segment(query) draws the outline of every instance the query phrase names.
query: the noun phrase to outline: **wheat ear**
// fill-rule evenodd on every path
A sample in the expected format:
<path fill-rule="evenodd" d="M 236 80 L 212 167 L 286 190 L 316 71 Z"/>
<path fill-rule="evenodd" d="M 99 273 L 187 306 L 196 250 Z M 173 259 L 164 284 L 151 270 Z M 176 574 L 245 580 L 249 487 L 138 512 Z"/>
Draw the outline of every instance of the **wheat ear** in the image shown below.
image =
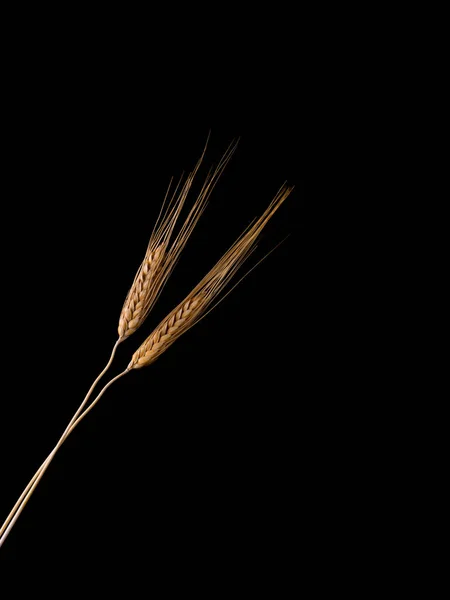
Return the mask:
<path fill-rule="evenodd" d="M 232 141 L 215 168 L 210 170 L 196 199 L 177 235 L 173 238 L 177 222 L 197 173 L 202 163 L 208 142 L 207 140 L 202 154 L 193 170 L 184 181 L 182 176 L 170 197 L 171 181 L 167 190 L 160 213 L 156 222 L 144 257 L 125 300 L 119 319 L 118 331 L 119 337 L 115 344 L 108 364 L 96 379 L 57 444 L 27 485 L 0 529 L 1 545 L 30 497 L 47 468 L 85 406 L 97 384 L 109 368 L 114 357 L 118 344 L 131 335 L 141 326 L 156 301 L 175 266 L 184 247 L 207 204 L 209 197 L 235 150 L 239 140 Z M 107 387 L 113 382 L 111 380 L 97 397 L 96 401 Z"/>
<path fill-rule="evenodd" d="M 151 236 L 145 257 L 136 275 L 132 285 L 126 297 L 119 319 L 118 331 L 120 340 L 127 338 L 140 327 L 155 303 L 174 268 L 184 247 L 207 204 L 210 195 L 212 191 L 237 147 L 238 140 L 231 142 L 215 169 L 210 170 L 196 199 L 177 235 L 173 238 L 174 229 L 203 158 L 206 148 L 192 172 L 188 176 L 184 183 L 180 180 L 172 195 L 171 199 L 167 202 L 171 184 L 169 185 L 163 205 L 166 209 L 161 212 Z"/>
<path fill-rule="evenodd" d="M 293 188 L 283 185 L 263 215 L 242 234 L 207 275 L 200 282 L 192 291 L 159 325 L 134 354 L 127 369 L 137 369 L 151 364 L 178 338 L 202 318 L 221 301 L 220 296 L 222 292 L 236 272 L 254 249 L 258 238 L 262 230 L 273 215 L 289 195 Z"/>

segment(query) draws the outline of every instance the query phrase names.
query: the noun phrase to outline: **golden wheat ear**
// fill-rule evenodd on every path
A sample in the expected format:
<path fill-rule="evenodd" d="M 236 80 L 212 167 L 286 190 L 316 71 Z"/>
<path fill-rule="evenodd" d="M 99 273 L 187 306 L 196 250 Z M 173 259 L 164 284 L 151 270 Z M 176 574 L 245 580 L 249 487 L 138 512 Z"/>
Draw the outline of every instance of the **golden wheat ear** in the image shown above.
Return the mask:
<path fill-rule="evenodd" d="M 215 307 L 223 298 L 223 292 L 238 270 L 250 255 L 254 249 L 260 234 L 265 226 L 292 191 L 293 187 L 283 185 L 263 215 L 247 228 L 212 269 L 191 292 L 158 326 L 134 354 L 126 370 L 137 369 L 149 365 L 157 359 L 171 344 Z"/>
<path fill-rule="evenodd" d="M 139 268 L 132 285 L 127 295 L 120 315 L 118 328 L 119 342 L 132 335 L 142 324 L 155 303 L 174 268 L 195 226 L 206 207 L 209 197 L 235 150 L 239 140 L 235 140 L 229 146 L 216 167 L 209 172 L 198 195 L 177 234 L 174 234 L 177 222 L 202 161 L 206 150 L 206 146 L 199 160 L 184 182 L 182 177 L 169 199 L 170 183 L 157 222 L 151 235 L 146 254 Z"/>

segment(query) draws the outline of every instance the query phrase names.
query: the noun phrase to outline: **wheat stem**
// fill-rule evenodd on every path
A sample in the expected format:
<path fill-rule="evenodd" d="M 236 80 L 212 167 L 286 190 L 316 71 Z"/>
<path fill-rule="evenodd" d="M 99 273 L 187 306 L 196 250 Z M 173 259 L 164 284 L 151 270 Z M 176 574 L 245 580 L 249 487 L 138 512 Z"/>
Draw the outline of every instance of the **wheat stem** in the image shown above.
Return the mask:
<path fill-rule="evenodd" d="M 18 518 L 25 507 L 36 487 L 46 471 L 58 450 L 73 430 L 81 421 L 99 400 L 104 393 L 112 384 L 129 371 L 128 368 L 113 378 L 106 384 L 92 403 L 74 422 L 72 418 L 70 428 L 69 425 L 55 447 L 44 462 L 28 486 L 28 492 L 24 491 L 22 500 L 19 504 L 15 512 L 12 512 L 12 518 L 8 517 L 9 521 L 0 538 L 0 547 L 2 546 Z"/>
<path fill-rule="evenodd" d="M 6 538 L 6 537 L 32 493 L 37 484 L 36 479 L 38 482 L 48 466 L 59 448 L 68 435 L 79 422 L 87 412 L 86 410 L 80 418 L 79 416 L 90 397 L 93 391 L 100 380 L 108 370 L 114 358 L 118 346 L 121 340 L 119 338 L 114 346 L 110 357 L 106 365 L 94 381 L 80 406 L 72 418 L 54 449 L 38 469 L 33 477 L 25 488 L 0 529 L 0 547 Z M 111 380 L 103 389 L 94 401 L 96 403 L 107 387 L 112 382 Z M 88 410 L 93 406 L 91 405 Z"/>

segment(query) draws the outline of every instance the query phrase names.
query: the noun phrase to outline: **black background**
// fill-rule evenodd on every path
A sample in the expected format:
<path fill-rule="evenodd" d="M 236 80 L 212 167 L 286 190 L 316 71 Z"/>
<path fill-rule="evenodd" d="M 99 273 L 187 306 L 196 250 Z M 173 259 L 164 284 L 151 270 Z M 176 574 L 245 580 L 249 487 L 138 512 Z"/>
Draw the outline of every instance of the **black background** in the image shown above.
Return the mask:
<path fill-rule="evenodd" d="M 117 337 L 117 323 L 123 301 L 144 253 L 169 180 L 193 168 L 211 131 L 209 144 L 197 185 L 235 137 L 241 140 L 154 311 L 140 330 L 120 347 L 109 374 L 116 374 L 127 365 L 133 352 L 158 323 L 206 273 L 252 219 L 261 214 L 285 180 L 296 188 L 263 232 L 260 244 L 244 271 L 285 239 L 209 316 L 182 337 L 150 368 L 131 373 L 114 384 L 61 448 L 4 545 L 2 556 L 27 565 L 44 555 L 46 560 L 82 558 L 84 566 L 100 560 L 113 565 L 142 561 L 151 572 L 214 570 L 219 563 L 234 572 L 265 560 L 289 571 L 300 558 L 317 567 L 314 557 L 321 555 L 323 536 L 333 545 L 332 528 L 340 526 L 338 501 L 347 449 L 344 431 L 353 405 L 335 401 L 346 394 L 347 365 L 340 310 L 345 279 L 334 245 L 337 237 L 334 222 L 346 193 L 330 160 L 344 151 L 334 132 L 339 116 L 329 94 L 339 92 L 332 75 L 303 59 L 290 72 L 257 77 L 249 60 L 246 85 L 216 65 L 214 77 L 205 64 L 197 67 L 197 79 L 192 81 L 192 65 L 181 62 L 168 88 L 140 65 L 97 54 L 80 66 L 76 53 L 50 63 L 29 53 L 22 69 L 13 73 L 5 122 L 7 154 L 5 161 L 4 266 L 4 324 L 9 346 L 3 369 L 1 512 L 5 517 L 30 478 L 51 450 L 105 362 Z M 290 549 L 306 538 L 301 554 Z"/>

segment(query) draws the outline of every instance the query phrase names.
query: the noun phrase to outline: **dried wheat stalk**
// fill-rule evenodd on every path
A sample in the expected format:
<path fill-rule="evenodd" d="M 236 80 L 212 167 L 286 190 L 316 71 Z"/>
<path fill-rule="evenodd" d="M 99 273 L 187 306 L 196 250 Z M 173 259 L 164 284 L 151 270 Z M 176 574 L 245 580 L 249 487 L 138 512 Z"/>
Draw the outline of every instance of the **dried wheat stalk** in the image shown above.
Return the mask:
<path fill-rule="evenodd" d="M 185 180 L 181 177 L 170 198 L 171 182 L 170 183 L 159 215 L 150 238 L 145 256 L 140 266 L 125 300 L 119 319 L 118 331 L 119 335 L 106 366 L 96 379 L 53 450 L 39 468 L 24 490 L 0 529 L 0 547 L 56 453 L 79 418 L 97 384 L 110 367 L 119 343 L 131 335 L 141 326 L 149 312 L 154 305 L 174 268 L 184 247 L 206 206 L 212 191 L 237 147 L 238 139 L 231 143 L 215 168 L 210 170 L 194 203 L 175 237 L 173 235 L 179 218 L 196 175 L 203 161 L 208 141 L 207 140 L 203 153 L 192 171 Z M 99 394 L 98 399 L 112 382 L 111 380 Z"/>
<path fill-rule="evenodd" d="M 160 324 L 133 355 L 132 359 L 126 369 L 110 380 L 103 388 L 89 407 L 83 411 L 87 398 L 83 402 L 64 432 L 58 443 L 25 489 L 18 501 L 0 530 L 0 547 L 3 543 L 57 451 L 67 437 L 96 404 L 109 386 L 121 377 L 131 371 L 151 364 L 177 339 L 213 309 L 235 286 L 224 295 L 221 294 L 234 275 L 255 248 L 257 240 L 263 228 L 289 195 L 293 188 L 283 185 L 263 215 L 242 234 L 213 268 L 192 291 Z M 197 203 L 195 218 L 186 221 L 172 257 L 172 263 L 164 272 L 164 257 L 167 253 L 166 248 L 161 241 L 155 246 L 149 245 L 148 251 L 124 304 L 119 322 L 119 336 L 108 364 L 91 387 L 88 398 L 99 379 L 109 367 L 118 344 L 136 330 L 140 325 L 159 294 L 159 290 L 149 292 L 153 288 L 151 272 L 157 280 L 160 271 L 168 276 L 184 245 L 186 232 L 190 232 L 202 210 Z M 202 187 L 203 199 L 209 195 L 219 168 L 221 164 Z"/>

